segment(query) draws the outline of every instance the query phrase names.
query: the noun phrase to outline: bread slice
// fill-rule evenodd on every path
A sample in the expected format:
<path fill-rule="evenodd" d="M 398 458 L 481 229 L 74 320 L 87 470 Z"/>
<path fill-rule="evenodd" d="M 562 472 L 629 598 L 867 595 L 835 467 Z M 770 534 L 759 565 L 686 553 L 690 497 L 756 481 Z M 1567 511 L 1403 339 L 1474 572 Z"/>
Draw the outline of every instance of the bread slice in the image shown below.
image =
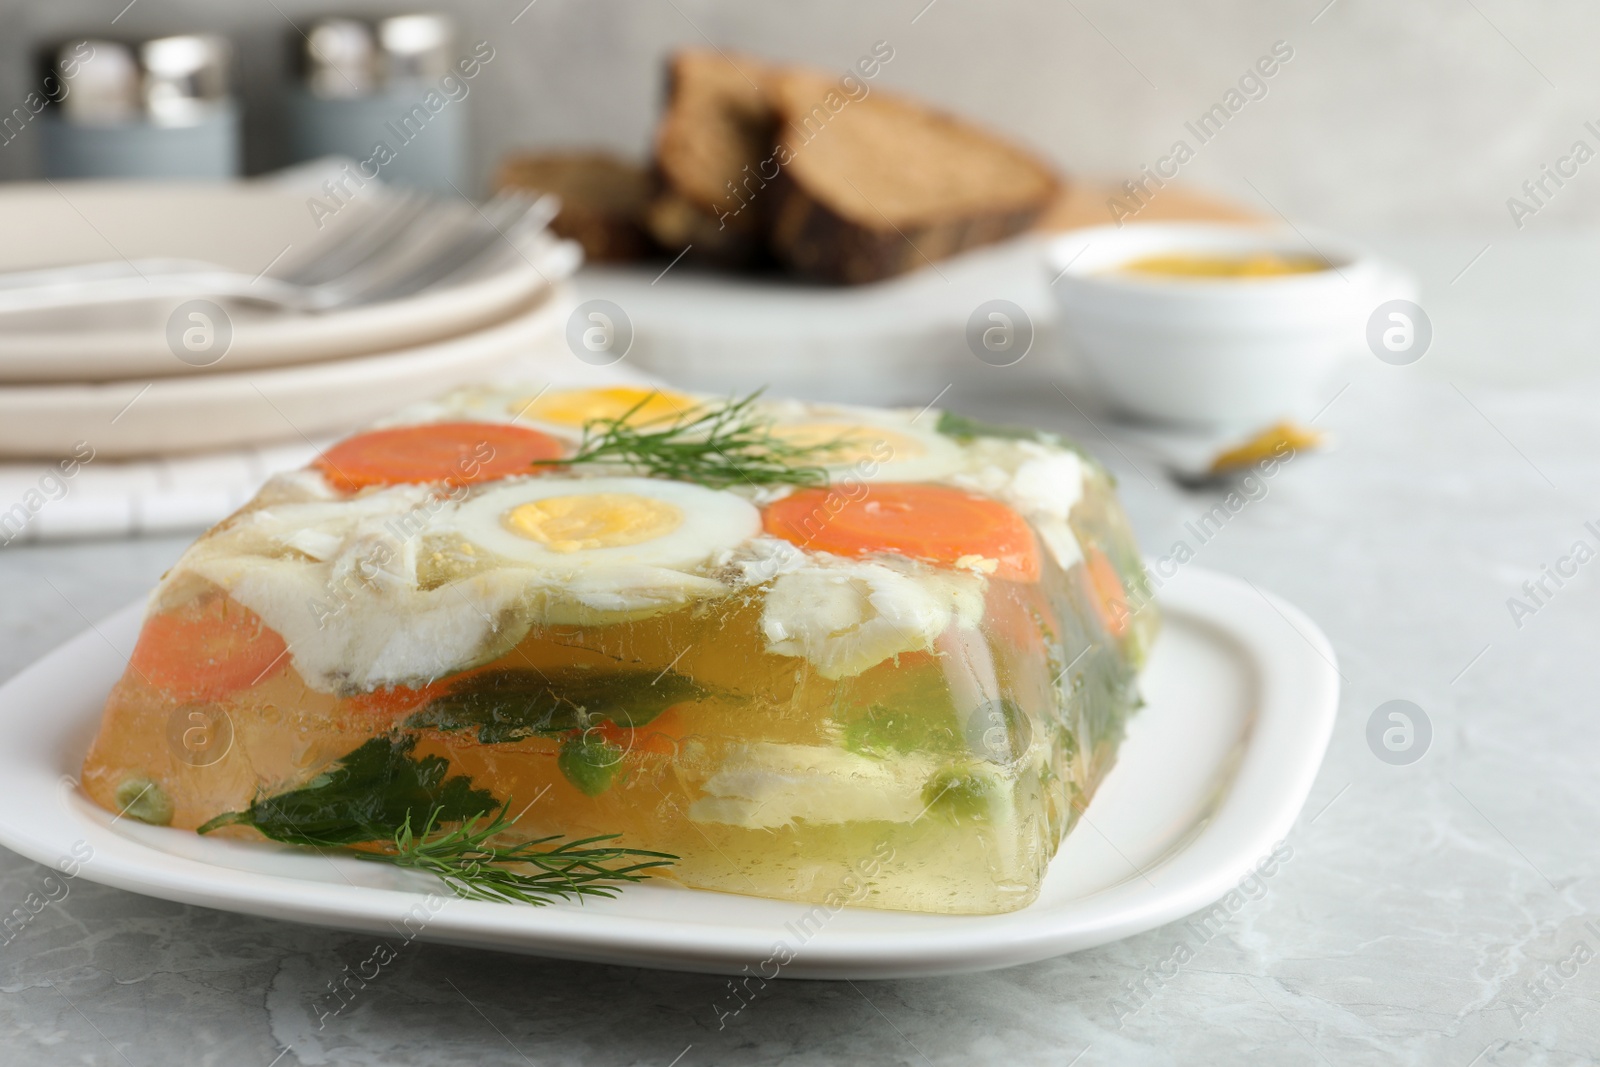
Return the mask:
<path fill-rule="evenodd" d="M 771 153 L 774 116 L 765 87 L 775 70 L 755 60 L 711 50 L 684 50 L 669 60 L 666 108 L 655 139 L 655 162 L 663 190 L 648 212 L 648 226 L 661 245 L 671 253 L 692 243 L 691 258 L 731 265 L 748 264 L 764 256 L 764 198 L 759 177 L 751 177 Z"/>
<path fill-rule="evenodd" d="M 597 151 L 513 156 L 502 161 L 494 182 L 498 189 L 518 189 L 552 193 L 560 198 L 563 207 L 551 225 L 555 233 L 581 243 L 589 262 L 627 262 L 644 258 L 655 250 L 645 226 L 645 214 L 655 193 L 655 182 L 645 168 Z"/>
<path fill-rule="evenodd" d="M 781 263 L 797 274 L 826 282 L 861 283 L 893 276 L 1028 229 L 1054 200 L 1061 184 L 1052 170 L 1035 157 L 970 124 L 878 90 L 848 92 L 838 79 L 807 71 L 784 70 L 768 78 L 764 90 L 776 114 L 776 159 L 781 171 L 770 197 L 768 244 Z"/>

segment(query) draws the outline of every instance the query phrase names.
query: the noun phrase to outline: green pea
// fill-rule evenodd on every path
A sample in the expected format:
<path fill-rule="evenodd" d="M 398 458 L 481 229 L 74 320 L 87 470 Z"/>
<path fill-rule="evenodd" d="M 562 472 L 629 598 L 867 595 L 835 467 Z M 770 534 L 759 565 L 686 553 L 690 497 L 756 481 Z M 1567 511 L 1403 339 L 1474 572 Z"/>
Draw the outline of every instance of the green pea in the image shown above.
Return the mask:
<path fill-rule="evenodd" d="M 171 824 L 174 813 L 173 801 L 154 780 L 146 776 L 138 775 L 124 779 L 115 790 L 114 799 L 119 812 L 146 823 L 163 826 Z"/>
<path fill-rule="evenodd" d="M 564 743 L 558 758 L 558 767 L 567 779 L 585 795 L 596 796 L 609 790 L 623 765 L 624 750 L 617 746 L 584 734 L 573 738 Z"/>
<path fill-rule="evenodd" d="M 954 821 L 966 819 L 987 820 L 993 803 L 1003 787 L 992 775 L 979 769 L 949 767 L 936 772 L 923 787 L 922 800 L 929 811 Z"/>

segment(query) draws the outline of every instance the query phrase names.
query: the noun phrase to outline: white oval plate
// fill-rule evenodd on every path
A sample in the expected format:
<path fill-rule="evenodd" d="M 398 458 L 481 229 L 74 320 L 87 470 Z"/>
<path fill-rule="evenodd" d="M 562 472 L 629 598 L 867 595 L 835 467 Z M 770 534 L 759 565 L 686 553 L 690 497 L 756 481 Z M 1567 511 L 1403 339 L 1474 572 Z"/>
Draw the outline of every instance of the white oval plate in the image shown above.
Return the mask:
<path fill-rule="evenodd" d="M 98 313 L 77 309 L 38 323 L 32 314 L 17 325 L 0 318 L 0 382 L 90 382 L 154 376 L 197 376 L 350 357 L 436 341 L 503 321 L 529 303 L 571 264 L 559 269 L 523 258 L 507 246 L 507 255 L 468 279 L 399 300 L 319 314 L 291 314 L 231 304 L 232 338 L 225 361 L 200 368 L 175 358 L 168 344 L 164 323 L 176 300 Z M 317 223 L 308 206 L 309 195 L 255 182 L 192 184 L 117 182 L 16 184 L 0 190 L 0 271 L 25 270 L 126 258 L 163 257 L 200 260 L 256 275 L 275 263 L 293 263 L 358 219 L 362 204 Z M 465 219 L 475 210 L 463 200 L 459 209 Z"/>
<path fill-rule="evenodd" d="M 922 407 L 932 397 L 919 392 L 932 379 L 994 388 L 997 369 L 976 359 L 965 336 L 969 318 L 980 304 L 1001 295 L 1021 306 L 1036 332 L 1024 357 L 1004 368 L 1007 386 L 1057 380 L 1064 369 L 1054 341 L 1054 309 L 1046 279 L 1039 276 L 1046 238 L 1026 235 L 940 261 L 936 266 L 868 285 L 840 287 L 802 284 L 773 277 L 748 277 L 677 267 L 663 273 L 659 266 L 598 265 L 586 268 L 576 279 L 581 299 L 607 298 L 627 310 L 635 332 L 628 362 L 683 386 L 718 393 L 767 387 L 776 395 Z"/>
<path fill-rule="evenodd" d="M 54 458 L 72 454 L 80 441 L 94 447 L 96 457 L 120 458 L 205 450 L 276 441 L 301 441 L 314 436 L 345 432 L 412 402 L 435 396 L 455 386 L 486 379 L 559 333 L 569 308 L 565 294 L 558 287 L 518 315 L 482 330 L 400 351 L 303 365 L 183 378 L 163 378 L 74 385 L 0 385 L 0 456 Z"/>
<path fill-rule="evenodd" d="M 1229 576 L 1189 567 L 1161 590 L 1168 621 L 1143 681 L 1148 705 L 1133 718 L 1120 761 L 1053 862 L 1040 899 L 1022 911 L 996 916 L 940 916 L 794 903 L 679 888 L 666 883 L 628 886 L 617 899 L 536 907 L 455 900 L 424 877 L 351 860 L 332 860 L 286 848 L 220 840 L 118 820 L 87 800 L 73 783 L 106 699 L 136 638 L 142 605 L 131 606 L 61 647 L 0 689 L 0 844 L 51 866 L 93 850 L 78 874 L 93 881 L 180 902 L 332 927 L 586 961 L 708 972 L 833 979 L 936 975 L 1005 967 L 1084 949 L 1164 925 L 1222 898 L 1285 837 L 1307 797 L 1329 739 L 1339 698 L 1332 647 L 1314 624 L 1295 608 Z"/>

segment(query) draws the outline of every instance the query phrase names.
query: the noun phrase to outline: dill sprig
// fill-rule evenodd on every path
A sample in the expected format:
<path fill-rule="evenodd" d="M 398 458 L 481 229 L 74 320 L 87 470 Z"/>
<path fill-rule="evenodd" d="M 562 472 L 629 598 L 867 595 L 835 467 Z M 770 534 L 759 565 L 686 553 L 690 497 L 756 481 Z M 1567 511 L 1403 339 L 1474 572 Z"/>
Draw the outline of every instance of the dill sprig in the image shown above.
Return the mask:
<path fill-rule="evenodd" d="M 676 855 L 635 849 L 601 846 L 621 835 L 600 835 L 542 848 L 561 839 L 557 835 L 506 845 L 492 842 L 515 825 L 504 806 L 497 813 L 474 816 L 445 831 L 438 827 L 438 808 L 424 821 L 420 833 L 413 830 L 410 814 L 394 836 L 392 852 L 351 851 L 360 859 L 423 871 L 441 879 L 459 898 L 540 906 L 558 900 L 616 896 L 617 883 L 637 883 L 650 877 L 645 871 L 671 865 Z"/>
<path fill-rule="evenodd" d="M 758 390 L 745 397 L 712 407 L 697 405 L 676 416 L 631 425 L 631 420 L 655 395 L 650 394 L 620 416 L 586 421 L 577 454 L 565 459 L 533 461 L 535 466 L 562 466 L 582 464 L 608 464 L 638 469 L 651 476 L 686 481 L 717 489 L 744 484 L 757 486 L 784 484 L 803 486 L 827 485 L 828 471 L 813 461 L 845 443 L 841 440 L 799 445 L 772 433 L 774 420 L 760 414 L 755 405 L 762 391 Z"/>
<path fill-rule="evenodd" d="M 448 760 L 436 755 L 415 756 L 416 734 L 370 738 L 302 786 L 275 795 L 259 797 L 244 810 L 220 814 L 196 829 L 202 836 L 227 825 L 251 826 L 270 840 L 431 873 L 462 898 L 541 905 L 558 900 L 615 895 L 615 884 L 643 881 L 650 870 L 668 865 L 678 857 L 663 853 L 603 846 L 620 835 L 601 835 L 544 848 L 561 839 L 559 835 L 503 845 L 494 841 L 515 827 L 508 806 L 463 775 L 450 775 Z M 420 830 L 414 828 L 414 814 L 425 813 Z"/>

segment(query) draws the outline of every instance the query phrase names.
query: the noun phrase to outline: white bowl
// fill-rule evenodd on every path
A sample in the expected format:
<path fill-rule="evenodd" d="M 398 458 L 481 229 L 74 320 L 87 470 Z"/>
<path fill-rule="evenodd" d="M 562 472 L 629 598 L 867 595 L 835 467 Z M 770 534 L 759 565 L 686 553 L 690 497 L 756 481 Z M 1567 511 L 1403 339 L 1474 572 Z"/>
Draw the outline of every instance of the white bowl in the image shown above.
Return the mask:
<path fill-rule="evenodd" d="M 1166 223 L 1100 227 L 1068 232 L 1049 246 L 1046 264 L 1060 310 L 1060 326 L 1107 402 L 1126 414 L 1159 421 L 1209 426 L 1243 426 L 1308 412 L 1337 361 L 1364 348 L 1367 318 L 1385 300 L 1415 295 L 1408 279 L 1370 254 L 1342 242 L 1316 237 L 1314 246 L 1292 231 L 1245 225 Z M 1115 268 L 1142 256 L 1166 253 L 1242 253 L 1263 251 L 1298 256 L 1314 253 L 1330 263 L 1331 270 L 1247 279 L 1166 277 L 1119 272 Z"/>

